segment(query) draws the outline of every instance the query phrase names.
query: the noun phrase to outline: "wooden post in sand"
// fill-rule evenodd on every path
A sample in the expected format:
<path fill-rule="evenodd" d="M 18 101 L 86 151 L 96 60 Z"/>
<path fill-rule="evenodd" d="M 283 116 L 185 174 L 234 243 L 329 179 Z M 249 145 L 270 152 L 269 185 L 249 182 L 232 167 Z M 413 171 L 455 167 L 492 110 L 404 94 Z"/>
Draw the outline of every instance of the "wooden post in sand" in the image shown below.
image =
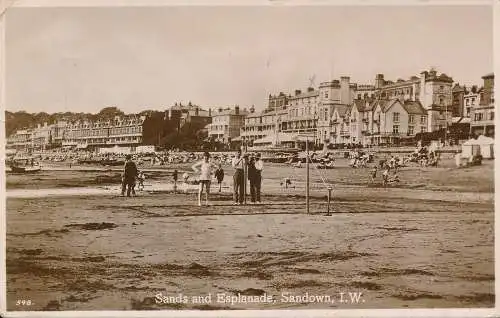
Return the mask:
<path fill-rule="evenodd" d="M 306 212 L 308 215 L 310 211 L 309 194 L 309 144 L 308 137 L 306 137 Z"/>
<path fill-rule="evenodd" d="M 333 189 L 330 185 L 330 187 L 328 187 L 328 203 L 327 214 L 330 215 L 330 208 L 331 198 L 331 194 Z"/>
<path fill-rule="evenodd" d="M 246 206 L 247 194 L 247 176 L 248 174 L 247 159 L 246 157 L 242 160 L 244 160 L 244 164 L 243 175 L 244 178 L 243 183 L 243 194 L 244 200 L 243 202 Z"/>

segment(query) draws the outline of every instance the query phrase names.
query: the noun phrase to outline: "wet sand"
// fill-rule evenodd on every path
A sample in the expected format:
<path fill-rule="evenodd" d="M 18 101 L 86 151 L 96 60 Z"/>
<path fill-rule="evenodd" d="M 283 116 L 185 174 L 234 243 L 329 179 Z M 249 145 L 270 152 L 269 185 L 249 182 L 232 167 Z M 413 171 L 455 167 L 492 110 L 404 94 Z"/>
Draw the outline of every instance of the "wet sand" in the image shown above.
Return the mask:
<path fill-rule="evenodd" d="M 385 189 L 361 182 L 362 174 L 367 179 L 367 169 L 328 170 L 329 178 L 339 180 L 349 173 L 360 178 L 335 185 L 332 215 L 327 215 L 326 195 L 319 178 L 314 179 L 318 186 L 312 190 L 311 214 L 305 214 L 303 183 L 296 182 L 295 189 L 282 190 L 278 185 L 283 171 L 293 175 L 293 169 L 282 167 L 267 171 L 264 205 L 231 206 L 230 183 L 225 184 L 223 193 L 213 193 L 210 207 L 195 206 L 196 193 L 172 194 L 163 174 L 150 177 L 150 187 L 133 198 L 120 198 L 115 180 L 96 184 L 95 178 L 116 173 L 98 171 L 82 180 L 74 170 L 71 177 L 60 171 L 45 172 L 25 192 L 23 184 L 29 184 L 29 177 L 9 175 L 7 181 L 7 304 L 9 310 L 38 310 L 213 309 L 293 308 L 310 309 L 346 308 L 381 308 L 494 307 L 494 214 L 492 184 L 484 184 L 493 164 L 472 171 L 444 168 L 427 168 L 425 174 L 430 181 L 424 187 L 415 187 L 419 180 L 405 181 L 397 188 Z M 273 301 L 257 303 L 253 302 L 226 303 L 216 300 L 217 293 L 243 297 L 273 296 Z M 282 295 L 305 295 L 311 296 L 330 295 L 330 301 L 311 302 L 299 301 L 289 302 Z M 189 302 L 157 303 L 160 295 L 187 296 Z M 210 303 L 193 303 L 191 296 L 206 296 L 212 294 Z M 16 306 L 17 299 L 32 299 L 31 306 Z M 349 299 L 348 292 L 362 292 L 359 301 Z M 68 180 L 82 183 L 80 188 L 67 184 Z M 451 176 L 448 181 L 435 177 L 446 173 Z M 406 175 L 422 173 L 408 168 Z M 341 292 L 348 301 L 340 303 Z M 65 186 L 47 186 L 59 182 Z"/>

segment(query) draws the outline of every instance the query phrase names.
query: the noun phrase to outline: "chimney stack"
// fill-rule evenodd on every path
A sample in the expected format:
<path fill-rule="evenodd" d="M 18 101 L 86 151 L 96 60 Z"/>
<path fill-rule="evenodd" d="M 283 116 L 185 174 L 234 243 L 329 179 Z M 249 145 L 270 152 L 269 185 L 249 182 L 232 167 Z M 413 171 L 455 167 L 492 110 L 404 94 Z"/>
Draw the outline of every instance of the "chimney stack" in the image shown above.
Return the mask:
<path fill-rule="evenodd" d="M 350 84 L 349 86 L 350 77 L 346 76 L 342 76 L 340 79 L 340 103 L 343 104 L 350 104 L 352 103 L 352 99 L 350 96 Z"/>
<path fill-rule="evenodd" d="M 313 92 L 314 90 L 314 88 L 312 87 L 308 87 L 308 92 Z"/>
<path fill-rule="evenodd" d="M 301 90 L 297 90 L 299 89 L 295 90 L 295 96 L 297 96 L 301 94 Z"/>
<path fill-rule="evenodd" d="M 209 117 L 211 117 L 211 108 L 209 108 L 208 113 Z"/>
<path fill-rule="evenodd" d="M 239 106 L 236 105 L 235 108 L 235 114 L 238 115 L 239 115 Z"/>

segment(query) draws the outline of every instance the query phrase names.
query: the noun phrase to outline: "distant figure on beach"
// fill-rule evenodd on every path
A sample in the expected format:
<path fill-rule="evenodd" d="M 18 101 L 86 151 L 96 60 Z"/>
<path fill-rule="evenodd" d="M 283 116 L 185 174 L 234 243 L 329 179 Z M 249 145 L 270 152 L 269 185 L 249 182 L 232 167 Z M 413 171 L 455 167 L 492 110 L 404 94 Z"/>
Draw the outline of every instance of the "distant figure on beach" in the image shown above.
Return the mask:
<path fill-rule="evenodd" d="M 386 166 L 382 174 L 383 184 L 384 187 L 386 187 L 389 181 L 389 168 L 390 167 Z"/>
<path fill-rule="evenodd" d="M 202 205 L 201 201 L 202 193 L 205 187 L 205 203 L 207 206 L 209 202 L 208 198 L 210 189 L 210 185 L 212 177 L 212 169 L 214 165 L 210 160 L 210 155 L 208 152 L 204 152 L 203 160 L 196 163 L 192 166 L 193 171 L 200 173 L 199 181 L 198 202 L 199 207 Z"/>
<path fill-rule="evenodd" d="M 131 155 L 126 155 L 126 161 L 124 166 L 122 184 L 122 193 L 121 191 L 122 196 L 125 195 L 125 189 L 127 192 L 127 197 L 131 197 L 131 192 L 134 196 L 135 194 L 135 189 L 134 191 L 135 184 L 135 180 L 138 174 L 138 170 L 136 165 L 132 160 L 132 159 Z"/>
<path fill-rule="evenodd" d="M 221 192 L 222 186 L 222 182 L 224 178 L 224 169 L 223 171 L 222 166 L 219 162 L 217 170 L 215 172 L 215 176 L 219 186 L 219 192 Z"/>
<path fill-rule="evenodd" d="M 173 182 L 174 180 L 173 189 L 174 193 L 176 192 L 177 188 L 178 172 L 178 171 L 179 170 L 175 169 L 172 176 L 173 176 Z"/>
<path fill-rule="evenodd" d="M 186 172 L 185 172 L 182 177 L 183 181 L 183 184 L 184 192 L 187 192 L 188 188 L 188 184 L 189 174 Z"/>
<path fill-rule="evenodd" d="M 287 189 L 292 185 L 291 178 L 287 177 L 283 179 L 280 183 L 281 187 Z"/>
<path fill-rule="evenodd" d="M 138 182 L 138 190 L 141 191 L 144 189 L 144 185 L 145 175 L 143 171 L 140 171 L 137 178 Z"/>
<path fill-rule="evenodd" d="M 242 154 L 240 149 L 235 156 L 232 161 L 232 165 L 235 169 L 235 172 L 233 176 L 233 190 L 234 204 L 239 205 L 243 204 L 244 198 L 244 168 L 245 160 Z"/>
<path fill-rule="evenodd" d="M 374 183 L 377 175 L 378 167 L 375 165 L 374 165 L 370 172 L 371 182 Z"/>
<path fill-rule="evenodd" d="M 248 168 L 248 178 L 250 182 L 250 186 L 251 200 L 252 203 L 261 203 L 261 186 L 262 178 L 263 162 L 261 159 L 261 155 L 257 154 L 255 158 L 252 157 L 249 163 Z"/>

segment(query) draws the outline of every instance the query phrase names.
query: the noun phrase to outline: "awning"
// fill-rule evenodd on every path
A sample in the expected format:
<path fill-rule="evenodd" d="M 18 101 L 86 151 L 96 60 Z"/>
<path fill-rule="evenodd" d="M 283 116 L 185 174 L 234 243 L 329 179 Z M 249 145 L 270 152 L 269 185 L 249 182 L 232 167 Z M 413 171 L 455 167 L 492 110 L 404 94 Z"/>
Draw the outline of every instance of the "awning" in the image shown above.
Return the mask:
<path fill-rule="evenodd" d="M 470 123 L 471 122 L 471 118 L 467 117 L 453 117 L 452 119 L 452 123 L 456 124 L 458 123 L 462 123 L 462 124 L 466 123 Z"/>
<path fill-rule="evenodd" d="M 294 142 L 296 138 L 296 135 L 292 134 L 282 133 L 278 133 L 277 140 L 276 140 L 276 136 L 273 134 L 260 139 L 255 140 L 253 143 L 254 145 L 265 144 L 272 144 L 276 141 L 279 143 L 281 143 Z"/>
<path fill-rule="evenodd" d="M 315 136 L 311 134 L 312 135 L 304 134 L 302 135 L 297 135 L 296 139 L 294 140 L 298 141 L 303 142 L 309 141 L 310 142 L 314 142 L 315 138 Z"/>

